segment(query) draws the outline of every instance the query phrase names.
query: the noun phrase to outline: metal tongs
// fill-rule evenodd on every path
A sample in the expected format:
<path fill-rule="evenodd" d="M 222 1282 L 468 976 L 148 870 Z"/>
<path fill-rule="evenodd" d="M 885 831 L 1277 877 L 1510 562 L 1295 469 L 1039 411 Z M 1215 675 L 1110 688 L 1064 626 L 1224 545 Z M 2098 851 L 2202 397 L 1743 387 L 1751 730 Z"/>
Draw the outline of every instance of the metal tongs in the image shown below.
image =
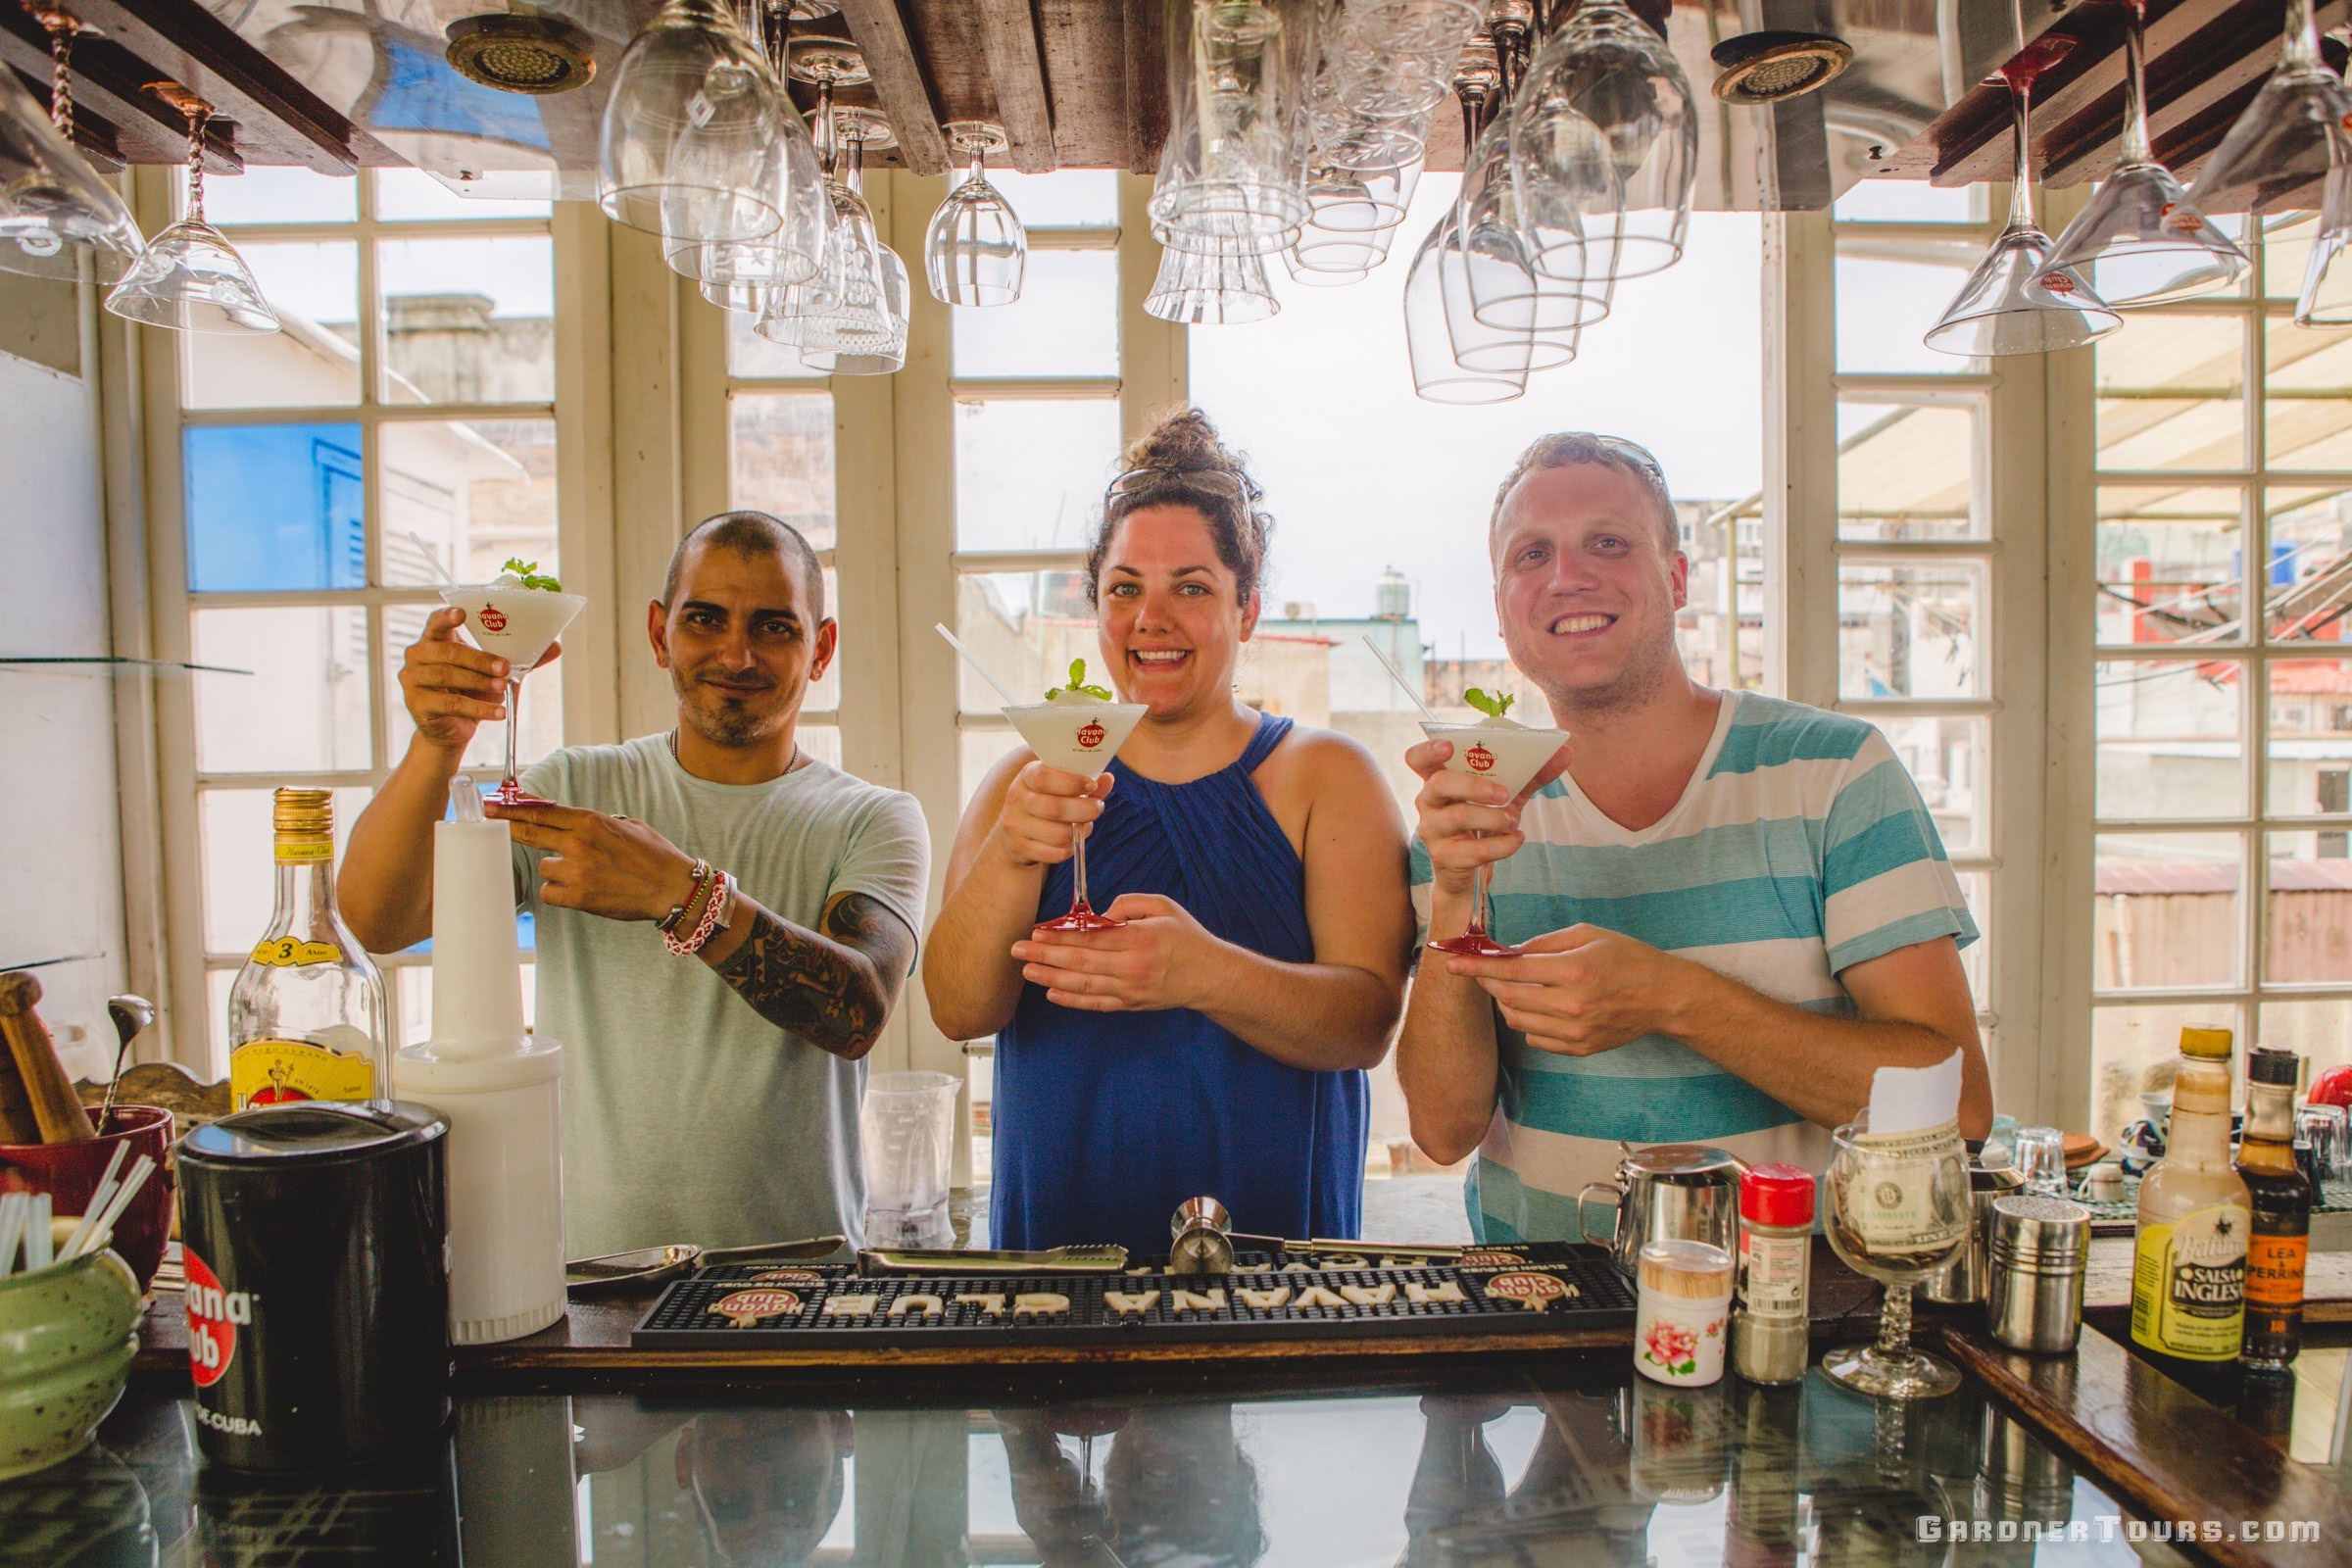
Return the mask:
<path fill-rule="evenodd" d="M 706 1249 L 696 1244 L 670 1244 L 566 1262 L 566 1290 L 573 1295 L 613 1294 L 665 1281 L 695 1268 L 745 1262 L 820 1258 L 846 1247 L 846 1236 L 834 1235 L 724 1249 Z"/>
<path fill-rule="evenodd" d="M 939 1274 L 1070 1274 L 1118 1273 L 1127 1266 L 1127 1249 L 1116 1245 L 1061 1246 L 1043 1250 L 864 1250 L 858 1253 L 858 1271 L 866 1276 L 910 1273 Z"/>

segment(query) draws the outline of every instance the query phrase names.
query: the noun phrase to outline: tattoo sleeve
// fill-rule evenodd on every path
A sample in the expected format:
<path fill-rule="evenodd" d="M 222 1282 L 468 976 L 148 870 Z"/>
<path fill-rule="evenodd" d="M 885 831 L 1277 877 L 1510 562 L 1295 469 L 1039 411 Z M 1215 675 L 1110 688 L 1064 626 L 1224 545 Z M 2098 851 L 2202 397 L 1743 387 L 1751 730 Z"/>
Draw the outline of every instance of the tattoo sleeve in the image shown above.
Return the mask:
<path fill-rule="evenodd" d="M 835 899 L 821 915 L 819 932 L 800 927 L 763 908 L 757 909 L 751 935 L 715 971 L 764 1019 L 834 1054 L 854 1059 L 866 1054 L 878 1038 L 912 959 L 913 935 L 901 919 L 869 895 L 852 892 Z"/>

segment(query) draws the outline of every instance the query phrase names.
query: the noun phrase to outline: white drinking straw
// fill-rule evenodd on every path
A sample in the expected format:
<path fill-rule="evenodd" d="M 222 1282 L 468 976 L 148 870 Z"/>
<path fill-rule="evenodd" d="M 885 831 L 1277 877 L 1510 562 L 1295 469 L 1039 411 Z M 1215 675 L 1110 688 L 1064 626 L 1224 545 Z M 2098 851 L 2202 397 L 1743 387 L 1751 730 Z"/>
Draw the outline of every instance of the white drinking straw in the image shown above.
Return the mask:
<path fill-rule="evenodd" d="M 1362 640 L 1367 648 L 1388 671 L 1428 721 L 1432 723 L 1439 722 L 1435 714 L 1405 679 L 1397 667 L 1366 633 Z"/>
<path fill-rule="evenodd" d="M 52 1200 L 50 1195 L 44 1193 L 33 1195 L 25 1224 L 24 1248 L 28 1272 L 49 1267 L 54 1258 L 52 1230 Z"/>
<path fill-rule="evenodd" d="M 83 1242 L 83 1250 L 88 1250 L 102 1238 L 110 1239 L 113 1226 L 155 1170 L 155 1162 L 150 1155 L 141 1153 L 102 1213 L 97 1224 Z"/>
<path fill-rule="evenodd" d="M 943 624 L 935 622 L 935 629 L 965 661 L 976 673 L 999 694 L 1007 708 L 1022 706 L 980 662 L 953 632 Z"/>
<path fill-rule="evenodd" d="M 129 1148 L 128 1140 L 117 1142 L 105 1170 L 85 1203 L 84 1210 L 64 1248 L 63 1256 L 70 1257 L 76 1255 L 80 1250 L 83 1239 L 90 1231 L 95 1218 L 113 1194 L 117 1178 Z"/>
<path fill-rule="evenodd" d="M 0 1195 L 0 1278 L 12 1274 L 24 1225 L 30 1203 L 30 1195 L 22 1192 Z"/>

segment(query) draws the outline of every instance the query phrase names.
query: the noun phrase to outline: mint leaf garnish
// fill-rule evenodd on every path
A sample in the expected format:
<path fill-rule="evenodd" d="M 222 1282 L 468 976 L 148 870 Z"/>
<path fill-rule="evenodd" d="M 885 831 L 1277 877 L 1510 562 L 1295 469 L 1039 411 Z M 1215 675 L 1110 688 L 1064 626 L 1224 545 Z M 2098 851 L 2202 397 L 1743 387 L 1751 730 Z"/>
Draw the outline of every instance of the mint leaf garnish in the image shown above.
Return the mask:
<path fill-rule="evenodd" d="M 1048 689 L 1045 700 L 1052 703 L 1067 690 L 1106 703 L 1116 700 L 1112 691 L 1098 685 L 1085 684 L 1086 664 L 1084 659 L 1074 659 L 1069 666 L 1067 687 L 1058 686 Z"/>
<path fill-rule="evenodd" d="M 538 573 L 536 561 L 525 563 L 518 558 L 511 557 L 504 562 L 502 570 L 514 574 L 519 578 L 524 588 L 532 590 L 561 592 L 561 583 L 554 575 Z"/>
<path fill-rule="evenodd" d="M 1472 687 L 1465 690 L 1464 699 L 1469 706 L 1491 717 L 1503 717 L 1517 699 L 1513 694 L 1490 694 L 1479 688 Z"/>

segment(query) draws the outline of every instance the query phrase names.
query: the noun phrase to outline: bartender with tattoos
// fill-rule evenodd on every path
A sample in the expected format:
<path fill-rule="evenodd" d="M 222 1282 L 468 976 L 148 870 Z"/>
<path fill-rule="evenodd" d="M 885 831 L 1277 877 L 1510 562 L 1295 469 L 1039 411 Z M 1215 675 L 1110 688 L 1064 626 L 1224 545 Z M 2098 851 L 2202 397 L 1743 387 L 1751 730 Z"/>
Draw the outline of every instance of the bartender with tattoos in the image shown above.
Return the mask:
<path fill-rule="evenodd" d="M 579 1256 L 682 1241 L 719 1247 L 836 1232 L 861 1240 L 864 1194 L 858 1117 L 865 1055 L 880 1034 L 912 961 L 927 882 L 928 833 L 912 797 L 858 780 L 807 754 L 795 741 L 803 699 L 834 659 L 839 628 L 826 616 L 820 564 L 798 531 L 761 512 L 730 512 L 704 521 L 679 544 L 647 619 L 652 651 L 676 690 L 676 727 L 614 746 L 564 748 L 524 772 L 524 790 L 558 804 L 490 808 L 513 824 L 518 904 L 536 912 L 537 1027 L 565 1044 L 564 1170 L 567 1252 Z M 506 719 L 503 662 L 460 639 L 463 611 L 441 610 L 407 653 L 400 682 L 416 733 L 400 764 L 354 827 L 337 892 L 352 929 L 371 952 L 395 951 L 430 934 L 432 828 L 476 725 Z"/>

